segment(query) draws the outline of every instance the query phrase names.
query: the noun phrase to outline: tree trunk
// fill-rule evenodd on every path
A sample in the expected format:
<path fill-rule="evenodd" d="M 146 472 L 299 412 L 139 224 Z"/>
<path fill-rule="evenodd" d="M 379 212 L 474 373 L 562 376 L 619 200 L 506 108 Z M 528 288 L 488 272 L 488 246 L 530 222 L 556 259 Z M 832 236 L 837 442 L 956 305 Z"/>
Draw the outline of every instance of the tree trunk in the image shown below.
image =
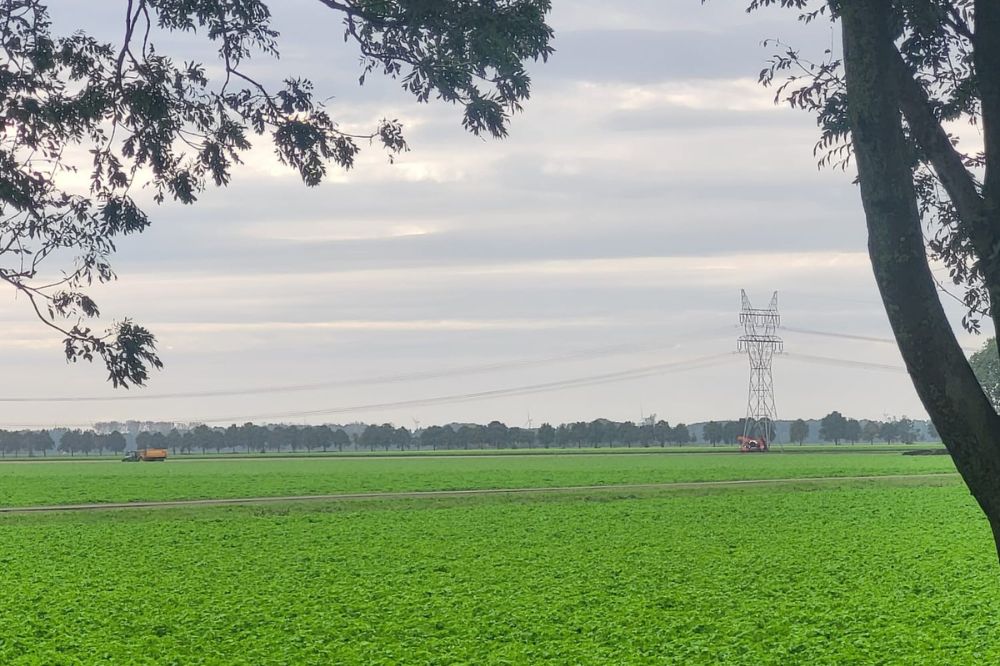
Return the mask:
<path fill-rule="evenodd" d="M 919 396 L 968 487 L 989 520 L 1000 553 L 1000 420 L 969 366 L 943 310 L 927 260 L 911 170 L 911 154 L 904 137 L 899 106 L 891 74 L 896 53 L 890 24 L 891 8 L 889 0 L 841 0 L 840 7 L 843 29 L 849 117 L 869 235 L 869 252 L 882 299 L 900 351 Z"/>
<path fill-rule="evenodd" d="M 1000 4 L 993 0 L 975 0 L 975 21 L 974 58 L 981 101 L 983 134 L 986 157 L 985 174 L 982 193 L 986 226 L 993 230 L 993 237 L 1000 236 L 1000 75 Z M 1000 332 L 1000 298 L 994 298 L 992 303 L 995 329 Z M 990 259 L 995 272 L 1000 273 L 1000 255 L 994 251 Z M 1000 293 L 1000 284 L 994 284 L 990 290 L 991 296 L 996 292 Z"/>
<path fill-rule="evenodd" d="M 983 217 L 982 224 L 984 235 L 991 243 L 984 254 L 980 254 L 987 277 L 993 323 L 996 331 L 1000 331 L 1000 254 L 996 248 L 1000 247 L 1000 75 L 1000 4 L 993 0 L 978 0 L 975 4 L 975 21 L 974 60 L 977 73 L 977 83 L 981 97 L 982 127 L 986 159 L 984 180 L 982 190 Z"/>

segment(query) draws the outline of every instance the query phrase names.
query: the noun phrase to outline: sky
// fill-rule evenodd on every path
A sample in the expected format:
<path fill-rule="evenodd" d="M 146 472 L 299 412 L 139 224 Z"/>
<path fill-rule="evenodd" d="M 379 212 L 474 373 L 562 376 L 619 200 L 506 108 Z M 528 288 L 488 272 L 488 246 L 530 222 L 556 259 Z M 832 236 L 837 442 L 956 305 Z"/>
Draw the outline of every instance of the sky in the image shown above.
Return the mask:
<path fill-rule="evenodd" d="M 735 353 L 741 289 L 761 308 L 777 290 L 786 353 L 773 361 L 776 404 L 780 418 L 817 418 L 835 409 L 856 418 L 925 417 L 891 337 L 867 260 L 863 212 L 851 172 L 818 170 L 812 151 L 817 135 L 814 117 L 773 104 L 773 91 L 756 83 L 772 49 L 761 42 L 775 37 L 819 56 L 839 39 L 829 24 L 800 25 L 792 12 L 774 9 L 747 16 L 741 2 L 684 0 L 554 0 L 555 54 L 547 64 L 532 65 L 532 97 L 503 141 L 479 139 L 462 131 L 460 109 L 440 102 L 418 104 L 393 81 L 371 76 L 359 87 L 358 53 L 342 37 L 339 17 L 313 0 L 271 2 L 281 39 L 281 61 L 261 60 L 248 69 L 269 82 L 290 74 L 311 78 L 344 129 L 364 130 L 383 117 L 400 119 L 411 150 L 391 164 L 377 147 L 366 147 L 356 167 L 310 190 L 276 160 L 267 142 L 259 139 L 228 188 L 206 192 L 196 206 L 150 204 L 153 228 L 121 243 L 114 263 L 119 280 L 92 290 L 108 320 L 128 316 L 153 329 L 165 367 L 143 389 L 113 390 L 99 365 L 65 363 L 60 340 L 32 319 L 25 301 L 0 291 L 0 365 L 7 379 L 0 390 L 0 427 L 83 426 L 99 421 L 132 419 L 223 424 L 242 421 L 305 423 L 389 422 L 404 425 L 500 420 L 519 426 L 595 419 L 637 420 L 652 413 L 673 423 L 739 418 L 746 412 L 748 361 Z M 123 4 L 55 0 L 52 10 L 56 31 L 80 28 L 112 40 Z M 179 58 L 210 57 L 211 51 L 197 36 L 157 38 L 156 43 Z M 970 351 L 983 342 L 958 330 Z M 957 324 L 962 310 L 945 298 Z"/>

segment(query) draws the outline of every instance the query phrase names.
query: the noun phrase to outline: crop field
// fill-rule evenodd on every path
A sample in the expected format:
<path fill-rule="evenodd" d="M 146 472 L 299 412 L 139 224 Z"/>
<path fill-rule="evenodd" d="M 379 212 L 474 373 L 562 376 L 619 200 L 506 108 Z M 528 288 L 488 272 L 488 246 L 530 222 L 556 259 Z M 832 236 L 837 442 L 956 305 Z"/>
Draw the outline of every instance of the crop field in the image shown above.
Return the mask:
<path fill-rule="evenodd" d="M 626 454 L 473 457 L 337 458 L 230 460 L 170 460 L 165 463 L 126 464 L 116 461 L 16 463 L 0 464 L 0 507 L 51 504 L 115 502 L 369 492 L 573 486 L 756 479 L 954 472 L 954 468 L 948 456 L 903 456 L 897 453 L 853 453 L 806 453 L 793 455 L 689 454 L 630 455 Z"/>
<path fill-rule="evenodd" d="M 868 481 L 790 482 L 756 486 L 395 500 L 2 515 L 0 519 L 0 664 L 841 664 L 846 663 L 963 664 L 1000 662 L 1000 573 L 989 529 L 961 482 L 953 475 Z M 840 456 L 838 465 L 769 456 L 691 456 L 692 462 L 653 463 L 627 468 L 615 457 L 585 457 L 564 468 L 534 468 L 535 459 L 509 458 L 509 467 L 436 467 L 420 483 L 454 487 L 474 482 L 527 485 L 546 474 L 566 474 L 574 486 L 582 477 L 634 482 L 656 473 L 661 479 L 815 475 L 915 474 L 950 469 L 948 457 Z M 148 481 L 168 479 L 175 467 L 192 488 L 202 473 L 241 492 L 270 466 L 291 484 L 310 478 L 305 471 L 272 461 L 252 474 L 241 464 L 231 469 L 194 465 L 122 465 Z M 41 469 L 68 483 L 73 474 L 112 486 L 122 479 L 96 465 L 20 465 L 54 488 Z M 368 468 L 366 482 L 388 488 L 415 473 L 402 461 L 391 461 L 380 473 Z M 340 483 L 351 475 L 320 465 Z M 36 500 L 21 489 L 16 501 Z M 290 492 L 274 479 L 274 493 Z"/>

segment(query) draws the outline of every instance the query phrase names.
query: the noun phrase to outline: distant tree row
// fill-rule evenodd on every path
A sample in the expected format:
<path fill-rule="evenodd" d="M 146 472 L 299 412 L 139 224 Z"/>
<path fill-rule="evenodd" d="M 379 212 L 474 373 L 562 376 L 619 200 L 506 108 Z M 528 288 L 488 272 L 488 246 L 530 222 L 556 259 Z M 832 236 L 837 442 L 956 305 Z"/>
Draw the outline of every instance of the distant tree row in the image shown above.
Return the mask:
<path fill-rule="evenodd" d="M 344 430 L 325 426 L 278 426 L 268 427 L 246 423 L 240 426 L 232 425 L 225 428 L 213 428 L 203 425 L 184 431 L 173 429 L 166 433 L 158 432 L 139 432 L 136 437 L 136 448 L 165 448 L 173 453 L 214 452 L 277 452 L 289 450 L 295 452 L 300 450 L 311 451 L 342 451 L 351 444 L 351 439 Z"/>
<path fill-rule="evenodd" d="M 404 427 L 397 427 L 391 424 L 369 425 L 351 438 L 344 430 L 327 426 L 283 426 L 267 427 L 247 424 L 225 428 L 212 428 L 202 425 L 188 431 L 142 432 L 135 438 L 138 448 L 166 448 L 177 453 L 239 451 L 246 452 L 360 450 L 368 451 L 526 448 L 677 445 L 690 443 L 695 440 L 685 424 L 672 425 L 664 421 L 639 425 L 629 422 L 616 422 L 605 419 L 565 424 L 555 427 L 546 423 L 536 429 L 509 426 L 497 420 L 486 425 L 432 426 L 415 433 Z"/>
<path fill-rule="evenodd" d="M 856 419 L 844 417 L 839 411 L 834 411 L 820 419 L 819 439 L 838 445 L 842 442 L 858 443 L 867 441 L 871 444 L 878 440 L 888 443 L 898 442 L 908 444 L 917 441 L 921 436 L 914 421 L 906 417 L 884 421 L 870 420 L 862 422 Z M 803 419 L 798 419 L 790 424 L 790 440 L 801 445 L 809 436 L 809 425 Z M 928 437 L 936 438 L 937 434 L 931 424 Z"/>
<path fill-rule="evenodd" d="M 44 430 L 40 431 L 10 431 L 0 430 L 0 455 L 4 456 L 11 455 L 32 455 L 37 454 L 46 455 L 52 448 L 54 443 L 48 431 Z"/>
<path fill-rule="evenodd" d="M 922 437 L 918 424 L 906 417 L 889 419 L 884 421 L 872 420 L 862 421 L 845 417 L 839 411 L 833 411 L 821 419 L 818 435 L 819 440 L 833 443 L 838 445 L 843 442 L 853 443 L 882 441 L 888 443 L 913 443 Z M 703 426 L 703 440 L 713 445 L 736 442 L 736 437 L 744 433 L 745 418 L 738 421 L 710 421 Z M 788 440 L 792 443 L 802 444 L 810 439 L 810 424 L 802 419 L 797 419 L 789 424 Z M 928 427 L 927 437 L 935 440 L 938 436 L 931 423 Z"/>
<path fill-rule="evenodd" d="M 431 426 L 414 435 L 405 428 L 398 428 L 388 424 L 368 426 L 357 439 L 358 448 L 370 450 L 419 448 L 427 450 L 576 447 L 649 446 L 654 445 L 685 444 L 694 440 L 684 423 L 673 427 L 664 421 L 640 425 L 630 422 L 616 422 L 605 419 L 597 419 L 590 422 L 578 422 L 553 426 L 547 422 L 536 429 L 509 426 L 499 421 L 493 421 L 486 425 L 470 424 L 455 426 Z"/>
<path fill-rule="evenodd" d="M 716 446 L 721 443 L 731 444 L 737 442 L 737 437 L 744 434 L 746 419 L 741 419 L 737 421 L 711 421 L 705 424 L 703 428 L 703 438 L 706 442 Z"/>
<path fill-rule="evenodd" d="M 108 453 L 118 454 L 126 449 L 126 438 L 117 431 L 100 435 L 90 430 L 73 430 L 65 431 L 55 440 L 48 430 L 36 431 L 25 430 L 19 431 L 8 431 L 0 430 L 0 455 L 38 455 L 47 456 L 53 449 L 72 456 L 80 453 L 87 455 L 94 453 L 101 455 Z"/>
<path fill-rule="evenodd" d="M 643 447 L 687 444 L 697 440 L 684 423 L 673 426 L 662 420 L 640 424 L 598 419 L 590 422 L 577 422 L 553 426 L 546 423 L 535 429 L 509 426 L 497 420 L 485 425 L 432 426 L 416 432 L 389 424 L 369 425 L 350 436 L 343 428 L 327 426 L 262 426 L 249 423 L 220 428 L 201 425 L 185 430 L 174 428 L 167 431 L 141 431 L 135 437 L 135 448 L 164 448 L 175 454 L 239 452 L 247 453 L 362 450 L 366 451 L 529 448 L 610 447 Z M 127 448 L 127 438 L 117 431 L 101 434 L 88 430 L 70 430 L 54 437 L 47 431 L 0 431 L 0 454 L 5 455 L 46 455 L 53 449 L 68 455 L 119 454 Z"/>
<path fill-rule="evenodd" d="M 239 452 L 252 453 L 314 451 L 467 450 L 471 449 L 678 446 L 696 442 L 698 434 L 682 423 L 672 426 L 667 421 L 619 422 L 606 419 L 554 425 L 546 423 L 534 429 L 510 426 L 496 420 L 484 425 L 474 424 L 431 426 L 415 432 L 392 424 L 339 426 L 256 425 L 251 423 L 221 427 L 198 426 L 188 429 L 153 430 L 139 432 L 135 437 L 136 448 L 164 448 L 175 454 Z M 127 448 L 127 438 L 118 431 L 96 433 L 90 430 L 46 431 L 0 431 L 0 455 L 47 455 L 54 450 L 67 455 L 120 454 Z M 862 422 L 833 411 L 820 421 L 819 438 L 836 444 L 880 441 L 910 443 L 920 437 L 916 423 L 907 418 Z M 744 431 L 745 419 L 734 421 L 711 421 L 703 425 L 702 439 L 713 446 L 733 444 Z M 799 419 L 790 423 L 789 440 L 800 445 L 810 438 L 810 426 L 805 420 Z"/>
<path fill-rule="evenodd" d="M 114 454 L 121 454 L 126 448 L 126 438 L 121 433 L 116 431 L 106 434 L 99 434 L 89 430 L 71 430 L 63 433 L 59 440 L 58 451 L 73 455 L 80 453 L 87 455 L 95 452 L 100 456 L 106 452 Z"/>

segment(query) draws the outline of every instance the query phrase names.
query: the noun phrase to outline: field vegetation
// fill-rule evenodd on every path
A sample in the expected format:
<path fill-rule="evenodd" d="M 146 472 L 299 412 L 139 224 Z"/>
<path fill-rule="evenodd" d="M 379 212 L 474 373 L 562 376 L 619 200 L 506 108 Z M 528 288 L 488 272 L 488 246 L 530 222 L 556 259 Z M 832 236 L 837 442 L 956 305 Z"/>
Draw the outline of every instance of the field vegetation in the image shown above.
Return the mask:
<path fill-rule="evenodd" d="M 169 460 L 165 463 L 124 464 L 118 461 L 12 463 L 0 464 L 0 507 L 51 504 L 117 502 L 370 492 L 574 486 L 840 476 L 945 473 L 955 471 L 949 456 L 904 456 L 894 452 L 815 453 L 753 455 L 704 453 L 631 455 L 627 454 L 520 456 L 424 456 L 385 458 L 317 458 L 299 459 Z"/>
<path fill-rule="evenodd" d="M 957 476 L 890 481 L 847 481 L 674 491 L 613 492 L 450 499 L 63 513 L 0 516 L 0 554 L 6 583 L 0 589 L 0 664 L 102 664 L 692 664 L 997 663 L 1000 658 L 1000 581 L 988 527 Z M 876 458 L 845 456 L 843 465 L 868 464 Z M 44 467 L 88 474 L 92 465 Z M 443 479 L 457 468 L 436 468 L 442 485 L 465 483 Z M 705 467 L 725 462 L 716 457 L 698 460 Z M 740 464 L 761 465 L 756 459 L 734 457 Z"/>

